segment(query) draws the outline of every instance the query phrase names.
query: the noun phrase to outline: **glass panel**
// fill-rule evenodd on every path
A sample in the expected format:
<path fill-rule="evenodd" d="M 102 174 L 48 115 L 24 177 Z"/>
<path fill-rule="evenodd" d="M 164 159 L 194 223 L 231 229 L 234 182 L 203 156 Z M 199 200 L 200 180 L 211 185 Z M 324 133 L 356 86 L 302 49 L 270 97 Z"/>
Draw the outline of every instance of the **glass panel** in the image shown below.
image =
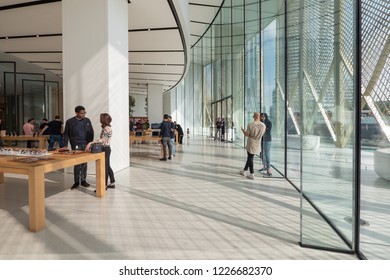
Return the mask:
<path fill-rule="evenodd" d="M 221 29 L 221 15 L 219 14 L 214 22 L 211 29 L 212 29 L 212 73 L 213 95 L 213 101 L 217 101 L 221 99 L 222 93 L 222 67 L 221 56 L 222 58 L 221 49 L 222 42 Z"/>
<path fill-rule="evenodd" d="M 285 81 L 286 77 L 285 70 L 285 15 L 284 0 L 279 0 L 276 4 L 277 10 L 270 9 L 268 1 L 262 1 L 261 15 L 262 37 L 261 41 L 262 55 L 262 100 L 262 112 L 266 112 L 272 124 L 271 136 L 272 140 L 270 165 L 277 169 L 281 174 L 285 175 L 285 124 L 286 120 L 285 115 L 285 102 L 286 96 Z"/>
<path fill-rule="evenodd" d="M 226 116 L 225 120 L 226 132 L 226 136 L 224 140 L 233 142 L 235 137 L 235 130 L 234 123 L 231 121 L 233 120 L 232 115 L 232 98 L 228 98 L 227 100 L 226 98 Z"/>
<path fill-rule="evenodd" d="M 310 203 L 302 203 L 302 231 L 301 242 L 305 245 L 347 250 L 353 250 L 353 242 L 354 224 L 347 221 L 353 221 L 354 191 L 354 150 L 355 112 L 354 83 L 355 51 L 354 47 L 355 37 L 355 26 L 354 1 L 327 1 L 305 0 L 299 10 L 299 21 L 303 23 L 299 27 L 299 52 L 296 65 L 298 78 L 297 93 L 291 100 L 292 105 L 298 106 L 300 113 L 300 133 L 298 145 L 301 153 L 301 187 L 303 199 Z M 312 211 L 313 206 L 322 215 L 314 218 L 305 211 Z M 338 233 L 330 234 L 331 228 Z M 324 218 L 327 223 L 320 221 Z"/>
<path fill-rule="evenodd" d="M 40 121 L 42 117 L 46 116 L 45 95 L 45 87 L 43 81 L 23 80 L 22 79 L 23 97 L 23 105 L 24 119 L 25 121 L 30 118 L 34 118 L 38 121 Z"/>
<path fill-rule="evenodd" d="M 231 8 L 229 4 L 227 8 L 225 4 L 222 10 L 222 18 L 221 29 L 222 34 L 221 43 L 222 43 L 221 50 L 222 54 L 221 58 L 222 66 L 222 75 L 221 79 L 222 87 L 222 94 L 221 98 L 225 98 L 231 96 L 232 86 L 232 81 L 231 70 L 232 58 L 231 60 L 232 53 L 231 49 L 232 45 L 232 41 L 231 30 L 232 32 L 231 23 Z M 226 1 L 229 2 L 231 1 Z M 229 3 L 224 3 L 227 4 Z"/>
<path fill-rule="evenodd" d="M 194 57 L 193 62 L 194 76 L 193 87 L 194 105 L 193 116 L 190 117 L 193 118 L 193 124 L 190 128 L 190 135 L 201 134 L 207 137 L 207 134 L 204 135 L 202 129 L 204 121 L 202 111 L 202 76 L 202 59 L 201 55 L 203 50 L 198 46 L 193 48 Z"/>
<path fill-rule="evenodd" d="M 254 112 L 260 112 L 260 84 L 259 79 L 260 75 L 260 71 L 259 67 L 260 63 L 260 46 L 259 42 L 260 38 L 259 33 L 259 3 L 252 1 L 246 1 L 245 10 L 245 84 L 245 115 L 247 123 L 253 121 L 252 117 Z"/>
<path fill-rule="evenodd" d="M 287 156 L 287 173 L 286 175 L 291 182 L 298 188 L 300 188 L 301 176 L 300 177 L 301 169 L 300 137 L 301 131 L 300 118 L 301 112 L 300 101 L 298 92 L 299 84 L 301 77 L 299 73 L 300 65 L 300 25 L 298 24 L 300 21 L 300 0 L 292 0 L 287 2 L 287 23 L 290 23 L 286 26 L 287 34 L 287 59 L 286 72 L 288 73 L 286 82 L 287 114 Z"/>
<path fill-rule="evenodd" d="M 232 0 L 232 70 L 232 79 L 234 82 L 232 86 L 233 100 L 233 122 L 237 130 L 235 142 L 244 147 L 244 138 L 240 130 L 240 127 L 246 127 L 247 124 L 244 115 L 245 110 L 244 107 L 244 99 L 245 101 L 244 92 L 244 23 L 244 17 L 243 0 Z"/>
<path fill-rule="evenodd" d="M 15 93 L 16 90 L 15 85 L 15 80 L 16 76 L 15 73 L 16 67 L 15 63 L 9 62 L 0 62 L 0 84 L 3 85 L 0 89 L 1 95 L 1 111 L 2 129 L 10 131 L 16 131 L 16 122 Z"/>
<path fill-rule="evenodd" d="M 59 88 L 59 84 L 55 82 L 46 82 L 46 92 L 45 97 L 47 105 L 47 117 L 49 120 L 54 119 L 54 116 L 58 115 L 62 115 L 60 113 L 60 99 L 61 93 Z"/>
<path fill-rule="evenodd" d="M 386 0 L 363 0 L 361 14 L 362 26 L 361 43 L 362 47 L 361 74 L 361 193 L 360 250 L 366 258 L 390 260 L 390 178 L 389 174 L 390 154 L 390 74 L 389 40 L 390 36 L 390 2 Z"/>
<path fill-rule="evenodd" d="M 261 111 L 267 114 L 268 118 L 272 125 L 271 134 L 272 140 L 270 158 L 270 165 L 278 169 L 280 173 L 284 174 L 285 158 L 284 156 L 285 152 L 285 67 L 284 34 L 284 1 L 280 0 L 275 5 L 281 7 L 275 10 L 270 9 L 268 1 L 262 1 L 262 7 L 261 22 L 262 30 L 261 34 L 262 72 L 262 103 Z"/>
<path fill-rule="evenodd" d="M 202 40 L 202 49 L 203 81 L 203 101 L 204 107 L 203 111 L 204 119 L 204 127 L 207 134 L 211 136 L 213 135 L 213 131 L 215 116 L 212 115 L 212 110 L 211 106 L 212 98 L 212 78 L 211 49 L 212 45 L 211 44 L 211 29 L 204 35 L 204 37 Z"/>

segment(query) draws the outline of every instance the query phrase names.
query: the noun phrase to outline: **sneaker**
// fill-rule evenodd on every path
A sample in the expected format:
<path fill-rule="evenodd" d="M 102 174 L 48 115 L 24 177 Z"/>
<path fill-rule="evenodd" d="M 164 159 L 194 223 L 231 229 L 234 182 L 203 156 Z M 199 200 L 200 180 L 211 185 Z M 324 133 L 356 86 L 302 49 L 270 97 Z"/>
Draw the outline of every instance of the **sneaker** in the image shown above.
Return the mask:
<path fill-rule="evenodd" d="M 246 176 L 248 179 L 254 180 L 255 178 L 253 173 L 251 173 Z"/>
<path fill-rule="evenodd" d="M 115 188 L 115 183 L 111 183 L 109 184 L 108 184 L 106 188 Z"/>
<path fill-rule="evenodd" d="M 79 187 L 79 184 L 78 183 L 74 183 L 72 187 L 71 186 L 71 190 L 75 189 Z"/>
<path fill-rule="evenodd" d="M 241 171 L 240 169 L 240 173 L 242 176 L 246 176 L 247 175 L 247 171 L 243 169 Z"/>
<path fill-rule="evenodd" d="M 172 160 L 172 157 L 170 156 L 169 155 L 168 160 Z"/>
<path fill-rule="evenodd" d="M 91 185 L 85 181 L 82 181 L 81 184 L 81 186 L 85 187 L 89 187 Z"/>
<path fill-rule="evenodd" d="M 261 172 L 267 170 L 264 168 L 262 168 L 257 171 Z"/>
<path fill-rule="evenodd" d="M 167 158 L 161 158 L 160 161 L 167 161 Z"/>

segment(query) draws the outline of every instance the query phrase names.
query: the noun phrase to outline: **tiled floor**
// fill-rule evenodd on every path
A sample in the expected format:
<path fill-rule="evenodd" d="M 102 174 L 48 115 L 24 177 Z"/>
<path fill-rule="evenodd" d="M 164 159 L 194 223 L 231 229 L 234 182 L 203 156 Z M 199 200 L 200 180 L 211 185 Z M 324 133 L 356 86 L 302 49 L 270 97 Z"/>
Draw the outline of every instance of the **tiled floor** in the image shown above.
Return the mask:
<path fill-rule="evenodd" d="M 245 178 L 238 173 L 245 163 L 247 152 L 234 144 L 192 139 L 177 148 L 176 156 L 172 161 L 159 162 L 159 147 L 155 144 L 137 144 L 132 146 L 131 163 L 129 168 L 116 173 L 116 189 L 109 191 L 104 199 L 96 199 L 93 187 L 71 190 L 73 175 L 56 172 L 46 175 L 46 210 L 47 228 L 37 233 L 28 232 L 27 181 L 16 175 L 6 174 L 5 183 L 0 186 L 0 259 L 190 259 L 356 259 L 353 255 L 303 248 L 298 245 L 300 232 L 299 213 L 300 202 L 298 192 L 274 172 L 273 178 L 263 178 L 259 172 L 254 181 Z M 95 180 L 91 174 L 89 181 L 93 185 Z"/>

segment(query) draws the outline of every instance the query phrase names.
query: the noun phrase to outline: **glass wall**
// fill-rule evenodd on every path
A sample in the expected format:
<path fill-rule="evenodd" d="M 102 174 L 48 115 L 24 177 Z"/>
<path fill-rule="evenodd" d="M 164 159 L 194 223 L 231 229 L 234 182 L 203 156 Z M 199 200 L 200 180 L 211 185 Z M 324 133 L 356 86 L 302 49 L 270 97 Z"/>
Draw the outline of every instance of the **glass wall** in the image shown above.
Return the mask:
<path fill-rule="evenodd" d="M 43 73 L 22 73 L 16 71 L 20 62 L 10 61 L 0 61 L 0 128 L 8 132 L 14 132 L 18 134 L 23 134 L 22 126 L 27 119 L 34 118 L 39 122 L 42 118 L 46 118 L 50 119 L 62 113 L 62 94 L 59 81 L 46 80 L 47 76 Z M 53 78 L 53 74 L 48 75 Z"/>
<path fill-rule="evenodd" d="M 297 65 L 292 65 L 297 71 L 298 78 L 297 91 L 293 98 L 288 99 L 298 108 L 300 125 L 300 133 L 301 171 L 300 186 L 304 201 L 302 212 L 315 208 L 319 215 L 313 217 L 310 213 L 302 216 L 302 244 L 330 248 L 353 250 L 354 225 L 353 221 L 355 190 L 355 166 L 354 161 L 356 121 L 355 122 L 356 85 L 355 81 L 356 55 L 354 40 L 356 38 L 355 1 L 329 1 L 319 2 L 314 0 L 296 1 L 300 12 L 295 14 L 299 19 L 297 43 L 299 47 L 299 51 L 296 61 Z M 317 223 L 323 219 L 335 232 L 328 230 L 327 224 Z M 288 164 L 293 161 L 289 159 Z"/>
<path fill-rule="evenodd" d="M 234 133 L 235 128 L 244 127 L 250 122 L 254 111 L 266 112 L 273 125 L 272 134 L 271 162 L 272 168 L 286 178 L 301 194 L 301 209 L 297 214 L 301 220 L 300 245 L 305 246 L 352 253 L 362 253 L 360 257 L 372 259 L 390 259 L 390 180 L 387 168 L 390 162 L 390 82 L 389 39 L 390 33 L 389 2 L 384 0 L 360 1 L 342 0 L 319 1 L 311 0 L 226 0 L 218 15 L 210 28 L 192 49 L 193 62 L 183 85 L 177 87 L 177 111 L 191 110 L 186 116 L 202 114 L 197 132 L 211 138 L 214 134 L 213 126 L 217 117 L 227 117 L 233 142 L 244 149 L 245 143 L 241 133 Z M 200 107 L 179 100 L 191 94 Z"/>
<path fill-rule="evenodd" d="M 361 19 L 362 23 L 361 34 L 361 138 L 361 162 L 360 171 L 361 185 L 360 240 L 360 250 L 367 259 L 390 259 L 390 173 L 388 168 L 390 161 L 390 63 L 389 53 L 390 49 L 390 2 L 381 0 L 361 0 Z"/>
<path fill-rule="evenodd" d="M 234 82 L 232 86 L 233 104 L 232 104 L 235 141 L 238 145 L 244 146 L 244 138 L 240 130 L 240 127 L 246 127 L 247 123 L 245 116 L 244 103 L 245 99 L 244 90 L 245 64 L 244 59 L 244 42 L 245 38 L 244 31 L 244 8 L 243 10 L 244 0 L 231 0 L 232 20 L 232 78 Z"/>
<path fill-rule="evenodd" d="M 261 83 L 261 112 L 267 113 L 268 117 L 272 124 L 272 132 L 271 163 L 281 174 L 285 175 L 285 108 L 286 104 L 285 75 L 285 8 L 283 0 L 274 1 L 274 7 L 270 7 L 268 1 L 261 1 L 261 31 L 258 31 L 261 36 L 261 70 L 261 75 L 259 75 Z"/>

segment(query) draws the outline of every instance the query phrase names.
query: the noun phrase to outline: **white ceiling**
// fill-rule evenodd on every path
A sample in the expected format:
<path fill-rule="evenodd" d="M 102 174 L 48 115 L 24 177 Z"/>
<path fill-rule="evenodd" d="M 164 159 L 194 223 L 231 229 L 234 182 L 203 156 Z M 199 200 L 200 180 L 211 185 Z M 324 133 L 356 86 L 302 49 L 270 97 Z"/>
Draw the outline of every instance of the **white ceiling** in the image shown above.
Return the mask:
<path fill-rule="evenodd" d="M 146 93 L 147 83 L 162 84 L 164 92 L 177 84 L 182 78 L 185 72 L 187 60 L 186 53 L 190 52 L 183 40 L 181 30 L 167 0 L 130 0 L 128 5 L 129 21 L 128 25 L 129 35 L 129 93 Z M 62 77 L 62 13 L 60 0 L 35 1 L 29 0 L 0 0 L 0 52 L 17 57 Z M 188 0 L 190 36 L 188 44 L 191 48 L 206 31 L 218 11 L 224 0 Z"/>

